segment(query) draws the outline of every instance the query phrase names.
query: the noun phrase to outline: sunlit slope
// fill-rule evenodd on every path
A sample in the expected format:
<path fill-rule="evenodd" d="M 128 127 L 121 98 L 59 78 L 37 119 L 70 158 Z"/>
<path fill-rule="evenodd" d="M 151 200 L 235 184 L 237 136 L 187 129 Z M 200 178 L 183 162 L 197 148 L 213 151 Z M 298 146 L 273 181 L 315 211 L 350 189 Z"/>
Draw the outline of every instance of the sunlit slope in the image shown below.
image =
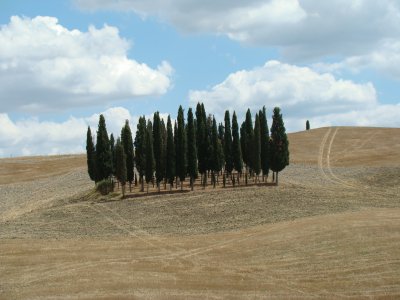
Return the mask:
<path fill-rule="evenodd" d="M 329 161 L 332 166 L 391 166 L 400 165 L 400 128 L 380 128 L 358 127 L 329 127 L 327 128 L 321 128 L 289 134 L 290 150 L 290 159 L 291 163 L 318 164 L 318 159 L 324 157 L 329 157 Z"/>

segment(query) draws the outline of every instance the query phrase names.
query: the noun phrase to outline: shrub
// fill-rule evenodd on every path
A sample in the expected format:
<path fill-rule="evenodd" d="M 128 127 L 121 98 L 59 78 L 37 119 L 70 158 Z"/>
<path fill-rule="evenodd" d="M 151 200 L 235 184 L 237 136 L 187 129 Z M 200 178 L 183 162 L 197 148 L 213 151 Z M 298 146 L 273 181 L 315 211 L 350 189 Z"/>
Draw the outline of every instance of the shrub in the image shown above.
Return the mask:
<path fill-rule="evenodd" d="M 107 195 L 111 192 L 113 191 L 113 184 L 111 180 L 109 179 L 104 179 L 96 184 L 96 190 L 102 194 L 103 195 Z"/>

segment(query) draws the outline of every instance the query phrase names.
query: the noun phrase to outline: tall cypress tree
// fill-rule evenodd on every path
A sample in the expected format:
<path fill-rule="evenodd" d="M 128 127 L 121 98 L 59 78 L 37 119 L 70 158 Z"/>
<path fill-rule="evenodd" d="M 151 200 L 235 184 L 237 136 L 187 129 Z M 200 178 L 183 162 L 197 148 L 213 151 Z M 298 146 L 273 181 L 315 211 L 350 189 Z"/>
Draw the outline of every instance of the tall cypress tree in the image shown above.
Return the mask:
<path fill-rule="evenodd" d="M 265 105 L 262 110 L 261 109 L 259 113 L 260 119 L 260 128 L 261 150 L 261 167 L 263 175 L 263 182 L 264 180 L 266 175 L 268 179 L 269 167 L 269 155 L 270 157 L 269 150 L 269 133 Z"/>
<path fill-rule="evenodd" d="M 219 123 L 218 126 L 218 138 L 221 146 L 222 152 L 219 158 L 219 165 L 221 171 L 224 168 L 225 164 L 224 146 L 224 133 L 225 129 L 223 124 L 221 123 Z"/>
<path fill-rule="evenodd" d="M 232 137 L 231 126 L 230 115 L 229 110 L 226 110 L 225 115 L 224 121 L 225 125 L 224 131 L 224 144 L 223 142 L 224 148 L 225 168 L 225 169 L 229 175 L 230 175 L 233 169 L 233 163 L 232 142 Z"/>
<path fill-rule="evenodd" d="M 252 145 L 254 138 L 254 134 L 252 116 L 249 108 L 246 113 L 245 126 L 245 134 L 246 138 L 245 139 L 246 159 L 246 163 L 248 170 L 249 168 L 251 173 L 252 172 L 254 168 L 253 163 L 253 156 Z"/>
<path fill-rule="evenodd" d="M 145 153 L 146 159 L 145 178 L 147 185 L 147 191 L 148 193 L 149 186 L 149 182 L 153 179 L 155 163 L 154 161 L 153 142 L 152 124 L 150 120 L 148 120 L 147 125 L 145 136 Z"/>
<path fill-rule="evenodd" d="M 194 120 L 192 109 L 193 108 L 189 108 L 188 112 L 187 121 L 187 149 L 188 171 L 190 178 L 190 182 L 191 190 L 193 190 L 194 182 L 194 181 L 197 177 L 198 173 L 197 158 L 197 151 L 195 131 Z"/>
<path fill-rule="evenodd" d="M 178 163 L 179 165 L 178 158 L 178 149 L 177 151 L 178 145 L 178 126 L 176 121 L 175 119 L 174 126 L 174 139 L 175 157 L 175 174 L 176 190 L 178 187 L 178 175 Z"/>
<path fill-rule="evenodd" d="M 161 127 L 160 126 L 161 132 L 161 138 L 162 142 L 161 151 L 161 164 L 160 168 L 162 171 L 162 176 L 164 180 L 164 189 L 166 189 L 167 180 L 166 173 L 167 150 L 167 131 L 164 119 L 161 119 L 161 123 L 160 121 Z"/>
<path fill-rule="evenodd" d="M 287 138 L 286 131 L 282 117 L 280 109 L 281 108 L 275 107 L 273 113 L 273 122 L 271 127 L 271 131 L 270 150 L 271 154 L 270 169 L 274 172 L 276 172 L 276 183 L 278 186 L 278 173 L 284 169 L 289 163 L 289 142 Z"/>
<path fill-rule="evenodd" d="M 145 145 L 146 127 L 146 120 L 144 116 L 140 117 L 138 122 L 134 145 L 135 145 L 135 154 L 136 168 L 139 174 L 141 185 L 141 190 L 143 193 L 144 189 L 144 178 L 146 167 L 146 152 L 145 154 L 146 149 Z"/>
<path fill-rule="evenodd" d="M 129 186 L 131 192 L 132 190 L 132 183 L 134 179 L 134 155 L 133 144 L 132 133 L 129 125 L 129 121 L 127 119 L 125 123 L 125 124 L 121 131 L 121 143 L 124 148 L 124 152 L 126 157 L 127 179 L 127 180 L 129 182 Z"/>
<path fill-rule="evenodd" d="M 87 156 L 87 160 L 88 172 L 89 176 L 92 181 L 96 181 L 96 162 L 95 155 L 96 155 L 95 151 L 95 147 L 93 142 L 93 138 L 91 132 L 90 126 L 88 126 L 87 135 L 86 146 Z"/>
<path fill-rule="evenodd" d="M 116 168 L 115 170 L 116 165 L 116 161 L 115 144 L 115 140 L 113 134 L 114 133 L 111 133 L 109 141 L 110 141 L 110 147 L 112 159 L 112 175 L 115 176 L 115 174 Z"/>
<path fill-rule="evenodd" d="M 183 183 L 185 179 L 187 170 L 186 144 L 185 124 L 184 117 L 184 113 L 182 107 L 183 106 L 179 106 L 177 120 L 177 136 L 176 159 L 177 167 L 176 171 L 181 183 L 181 191 L 183 188 Z"/>
<path fill-rule="evenodd" d="M 221 169 L 221 164 L 223 153 L 223 151 L 221 143 L 219 139 L 218 134 L 217 124 L 215 119 L 213 116 L 212 120 L 211 135 L 211 143 L 212 147 L 210 161 L 210 165 L 212 173 L 212 179 L 214 188 L 216 183 L 215 173 L 217 173 L 222 170 Z"/>
<path fill-rule="evenodd" d="M 107 132 L 105 119 L 102 113 L 99 118 L 98 130 L 97 132 L 96 155 L 96 167 L 97 181 L 100 181 L 109 178 L 111 174 L 112 160 L 109 139 Z"/>
<path fill-rule="evenodd" d="M 156 180 L 158 191 L 160 191 L 160 183 L 164 177 L 164 173 L 162 159 L 162 139 L 161 122 L 159 114 L 159 112 L 155 112 L 153 118 L 153 138 L 154 156 L 155 162 Z"/>
<path fill-rule="evenodd" d="M 123 145 L 122 144 L 120 138 L 118 138 L 117 141 L 115 148 L 116 160 L 116 176 L 117 180 L 121 183 L 122 195 L 124 198 L 125 196 L 125 189 L 127 178 L 127 170 L 126 163 L 127 161 Z"/>
<path fill-rule="evenodd" d="M 233 112 L 232 123 L 232 153 L 233 165 L 234 169 L 238 172 L 238 184 L 239 182 L 239 178 L 243 168 L 242 155 L 240 142 L 239 133 L 239 128 L 235 111 Z"/>
<path fill-rule="evenodd" d="M 196 109 L 196 126 L 197 124 L 196 136 L 198 152 L 198 167 L 199 171 L 203 177 L 202 182 L 206 181 L 207 163 L 208 159 L 207 154 L 208 145 L 207 144 L 206 121 L 204 108 L 203 104 L 198 103 Z"/>
<path fill-rule="evenodd" d="M 176 165 L 175 160 L 175 148 L 174 137 L 173 133 L 171 120 L 170 116 L 168 116 L 167 125 L 167 134 L 166 163 L 166 177 L 170 185 L 170 189 L 172 188 L 174 181 L 176 173 L 175 170 Z"/>
<path fill-rule="evenodd" d="M 306 122 L 306 129 L 307 131 L 310 130 L 310 123 L 308 119 Z"/>
<path fill-rule="evenodd" d="M 260 115 L 256 114 L 254 129 L 253 142 L 252 144 L 253 148 L 253 156 L 252 160 L 253 164 L 253 170 L 256 176 L 256 183 L 257 181 L 258 175 L 260 174 L 261 170 L 261 144 L 260 125 L 260 121 L 259 116 Z"/>

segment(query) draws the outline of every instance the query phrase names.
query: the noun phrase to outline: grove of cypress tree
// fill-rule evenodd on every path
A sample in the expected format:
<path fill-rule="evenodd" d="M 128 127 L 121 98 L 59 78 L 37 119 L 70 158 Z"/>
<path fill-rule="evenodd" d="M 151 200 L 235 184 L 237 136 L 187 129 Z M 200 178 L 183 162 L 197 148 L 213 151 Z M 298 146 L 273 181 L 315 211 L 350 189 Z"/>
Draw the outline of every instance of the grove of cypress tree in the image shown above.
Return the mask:
<path fill-rule="evenodd" d="M 268 179 L 269 167 L 269 161 L 270 157 L 269 150 L 269 139 L 270 139 L 265 106 L 264 106 L 262 110 L 261 109 L 259 113 L 260 123 L 260 128 L 261 150 L 261 167 L 263 175 L 263 182 L 265 179 L 265 175 Z"/>
<path fill-rule="evenodd" d="M 240 142 L 239 133 L 239 128 L 235 111 L 233 112 L 232 123 L 232 155 L 233 165 L 234 169 L 238 172 L 238 184 L 239 182 L 239 178 L 243 168 L 242 155 Z"/>
<path fill-rule="evenodd" d="M 117 180 L 121 183 L 122 195 L 124 198 L 125 196 L 125 189 L 127 178 L 127 170 L 126 163 L 127 161 L 123 145 L 122 144 L 120 138 L 118 138 L 117 141 L 115 148 L 116 160 L 116 176 Z"/>
<path fill-rule="evenodd" d="M 172 188 L 174 181 L 176 173 L 175 170 L 176 165 L 175 160 L 175 148 L 174 137 L 173 133 L 171 120 L 170 116 L 168 116 L 167 125 L 167 136 L 166 157 L 166 177 L 170 185 L 170 189 Z"/>
<path fill-rule="evenodd" d="M 153 179 L 155 163 L 154 161 L 153 142 L 152 124 L 150 120 L 148 120 L 147 125 L 147 127 L 145 135 L 145 157 L 146 163 L 145 174 L 145 178 L 147 185 L 147 191 L 148 193 L 149 186 L 149 182 Z"/>
<path fill-rule="evenodd" d="M 278 186 L 278 173 L 284 169 L 289 163 L 289 142 L 287 138 L 286 131 L 282 117 L 280 109 L 281 108 L 275 107 L 273 111 L 273 120 L 271 128 L 271 132 L 270 149 L 271 154 L 270 169 L 274 172 L 276 172 L 276 183 Z"/>
<path fill-rule="evenodd" d="M 179 177 L 181 184 L 181 191 L 183 188 L 183 183 L 185 179 L 186 175 L 187 168 L 186 145 L 186 135 L 185 128 L 184 113 L 182 107 L 183 106 L 179 106 L 177 120 L 177 134 L 176 157 L 176 163 L 177 167 L 176 172 Z"/>
<path fill-rule="evenodd" d="M 259 116 L 260 115 L 256 114 L 254 129 L 253 141 L 252 146 L 253 157 L 252 158 L 253 170 L 256 176 L 256 183 L 257 181 L 258 175 L 260 174 L 261 170 L 261 146 L 260 125 L 260 121 Z"/>
<path fill-rule="evenodd" d="M 88 173 L 91 180 L 96 182 L 97 177 L 96 176 L 96 162 L 95 155 L 96 155 L 95 151 L 95 147 L 93 142 L 93 138 L 91 132 L 90 126 L 88 126 L 87 135 L 86 145 L 87 159 Z"/>
<path fill-rule="evenodd" d="M 162 141 L 161 120 L 159 114 L 159 112 L 155 112 L 153 118 L 153 146 L 155 163 L 156 179 L 156 180 L 158 191 L 160 191 L 160 183 L 164 177 L 164 173 L 162 159 Z"/>
<path fill-rule="evenodd" d="M 310 130 L 310 123 L 308 119 L 306 122 L 306 130 Z"/>
<path fill-rule="evenodd" d="M 133 144 L 132 133 L 129 125 L 129 121 L 127 119 L 125 123 L 125 124 L 121 131 L 121 143 L 124 149 L 124 151 L 126 158 L 127 180 L 129 184 L 130 191 L 132 191 L 132 183 L 134 179 L 134 155 Z"/>
<path fill-rule="evenodd" d="M 138 122 L 134 145 L 135 145 L 135 154 L 136 168 L 139 174 L 141 186 L 141 190 L 143 193 L 144 189 L 144 178 L 146 167 L 146 152 L 145 154 L 146 149 L 145 145 L 146 133 L 146 120 L 144 116 L 140 117 Z"/>
<path fill-rule="evenodd" d="M 232 137 L 231 126 L 230 115 L 229 110 L 226 110 L 225 114 L 224 123 L 225 124 L 224 129 L 224 142 L 223 144 L 224 148 L 225 168 L 225 169 L 229 175 L 230 175 L 233 169 L 233 163 L 232 142 Z"/>
<path fill-rule="evenodd" d="M 109 138 L 107 132 L 105 119 L 102 113 L 99 118 L 98 130 L 97 132 L 96 155 L 96 167 L 97 181 L 101 181 L 110 177 L 112 169 L 112 159 Z"/>
<path fill-rule="evenodd" d="M 190 178 L 190 182 L 191 190 L 193 190 L 194 182 L 194 181 L 197 177 L 198 173 L 197 158 L 197 151 L 195 131 L 194 123 L 194 119 L 193 115 L 192 108 L 189 108 L 188 112 L 187 121 L 187 149 L 188 171 Z"/>

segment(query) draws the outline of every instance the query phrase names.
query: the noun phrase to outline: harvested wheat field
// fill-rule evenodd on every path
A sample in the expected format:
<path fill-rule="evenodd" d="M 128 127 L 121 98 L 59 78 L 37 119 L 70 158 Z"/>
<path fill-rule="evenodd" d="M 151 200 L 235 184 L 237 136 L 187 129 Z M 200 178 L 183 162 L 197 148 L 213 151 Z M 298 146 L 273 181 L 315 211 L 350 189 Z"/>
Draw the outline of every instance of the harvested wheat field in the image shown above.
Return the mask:
<path fill-rule="evenodd" d="M 159 299 L 183 299 L 312 298 L 316 297 L 333 298 L 400 298 L 400 129 L 334 127 L 289 134 L 291 163 L 281 174 L 279 186 L 254 185 L 249 187 L 221 188 L 128 198 L 121 200 L 116 196 L 109 198 L 96 197 L 92 191 L 94 185 L 87 176 L 85 156 L 38 157 L 5 159 L 0 160 L 0 299 L 128 299 L 132 298 Z"/>

